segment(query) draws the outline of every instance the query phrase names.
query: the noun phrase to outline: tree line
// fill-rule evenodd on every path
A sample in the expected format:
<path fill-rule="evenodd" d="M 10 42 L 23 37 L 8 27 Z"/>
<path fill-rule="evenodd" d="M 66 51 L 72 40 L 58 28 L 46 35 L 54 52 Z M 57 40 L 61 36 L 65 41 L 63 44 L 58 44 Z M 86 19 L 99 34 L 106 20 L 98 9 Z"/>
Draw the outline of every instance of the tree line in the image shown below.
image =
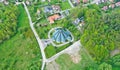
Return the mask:
<path fill-rule="evenodd" d="M 8 39 L 16 33 L 17 23 L 17 18 L 19 14 L 19 12 L 17 6 L 16 6 L 12 4 L 10 4 L 6 6 L 4 4 L 0 3 L 0 42 L 1 44 L 4 40 Z"/>

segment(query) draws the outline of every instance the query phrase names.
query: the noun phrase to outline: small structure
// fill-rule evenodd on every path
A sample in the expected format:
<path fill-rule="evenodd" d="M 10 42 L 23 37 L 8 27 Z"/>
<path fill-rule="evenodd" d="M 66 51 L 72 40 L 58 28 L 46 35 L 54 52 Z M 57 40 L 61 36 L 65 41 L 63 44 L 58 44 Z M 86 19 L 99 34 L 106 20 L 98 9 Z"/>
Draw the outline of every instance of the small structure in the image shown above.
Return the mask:
<path fill-rule="evenodd" d="M 0 2 L 3 2 L 5 0 L 0 0 Z"/>
<path fill-rule="evenodd" d="M 39 15 L 40 15 L 41 12 L 40 9 L 37 9 L 37 10 L 36 14 Z"/>
<path fill-rule="evenodd" d="M 79 17 L 81 18 L 76 18 L 73 22 L 74 25 L 78 26 L 80 22 L 84 22 L 84 17 Z"/>
<path fill-rule="evenodd" d="M 98 4 L 107 2 L 107 0 L 95 0 L 95 3 Z"/>
<path fill-rule="evenodd" d="M 53 14 L 53 8 L 51 6 L 47 6 L 45 7 L 44 8 L 44 12 L 47 13 Z"/>
<path fill-rule="evenodd" d="M 3 0 L 3 2 L 6 6 L 7 5 L 10 3 L 6 0 Z"/>
<path fill-rule="evenodd" d="M 89 1 L 87 0 L 83 0 L 83 3 L 87 3 Z"/>
<path fill-rule="evenodd" d="M 53 16 L 49 16 L 48 19 L 48 20 L 51 24 L 55 22 L 54 21 L 60 18 L 60 15 L 58 14 L 54 14 Z"/>
<path fill-rule="evenodd" d="M 108 6 L 104 6 L 102 9 L 102 10 L 107 11 L 108 10 Z"/>
<path fill-rule="evenodd" d="M 25 1 L 26 5 L 30 5 L 31 4 L 29 0 L 27 0 Z"/>
<path fill-rule="evenodd" d="M 52 42 L 51 42 L 53 46 L 59 47 L 74 41 L 74 38 L 70 31 L 65 28 L 59 27 L 55 27 L 57 28 L 53 28 L 49 31 L 48 36 L 48 38 L 52 40 Z"/>
<path fill-rule="evenodd" d="M 61 18 L 62 20 L 64 18 L 70 14 L 70 11 L 69 10 L 65 10 L 65 11 L 60 12 Z"/>
<path fill-rule="evenodd" d="M 114 0 L 109 0 L 110 2 L 114 2 Z"/>
<path fill-rule="evenodd" d="M 119 5 L 120 7 L 120 2 L 118 2 L 114 4 L 118 7 Z"/>
<path fill-rule="evenodd" d="M 60 6 L 58 5 L 52 5 L 52 10 L 53 8 L 54 13 L 57 13 L 61 11 Z"/>
<path fill-rule="evenodd" d="M 109 8 L 113 8 L 111 9 L 115 8 L 115 4 L 111 4 L 110 3 Z"/>
<path fill-rule="evenodd" d="M 71 1 L 75 7 L 76 6 L 79 4 L 80 4 L 80 0 L 71 0 Z"/>
<path fill-rule="evenodd" d="M 78 18 L 74 20 L 73 23 L 73 24 L 77 26 L 79 24 L 80 20 L 79 18 Z"/>
<path fill-rule="evenodd" d="M 72 39 L 70 32 L 66 29 L 64 28 L 59 28 L 55 29 L 55 31 L 52 36 L 52 40 L 57 42 L 58 43 L 63 43 L 67 41 L 71 41 Z"/>

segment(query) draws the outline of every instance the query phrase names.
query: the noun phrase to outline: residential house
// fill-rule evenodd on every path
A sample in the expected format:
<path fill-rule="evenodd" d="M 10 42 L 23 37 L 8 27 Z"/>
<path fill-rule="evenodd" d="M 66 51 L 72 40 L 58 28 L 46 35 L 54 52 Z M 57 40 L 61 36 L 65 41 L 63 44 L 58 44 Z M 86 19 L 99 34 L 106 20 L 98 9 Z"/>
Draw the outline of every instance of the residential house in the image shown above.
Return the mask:
<path fill-rule="evenodd" d="M 80 4 L 80 0 L 71 0 L 71 1 L 75 7 L 76 6 L 79 4 Z"/>
<path fill-rule="evenodd" d="M 110 2 L 114 2 L 114 0 L 109 0 Z"/>
<path fill-rule="evenodd" d="M 46 13 L 53 14 L 53 8 L 51 6 L 47 6 L 45 7 L 44 8 L 44 12 Z"/>
<path fill-rule="evenodd" d="M 0 0 L 0 2 L 3 2 L 5 0 Z"/>
<path fill-rule="evenodd" d="M 111 4 L 110 3 L 109 8 L 113 8 L 111 9 L 115 8 L 115 4 Z"/>
<path fill-rule="evenodd" d="M 69 10 L 65 10 L 65 11 L 60 12 L 61 18 L 64 18 L 70 14 Z"/>
<path fill-rule="evenodd" d="M 49 20 L 50 24 L 54 23 L 54 21 L 60 18 L 60 15 L 59 14 L 55 14 L 53 15 L 48 17 L 48 22 Z"/>
<path fill-rule="evenodd" d="M 114 4 L 118 7 L 119 5 L 120 7 L 120 2 L 118 2 Z"/>
<path fill-rule="evenodd" d="M 83 0 L 83 3 L 87 3 L 89 1 L 87 0 Z"/>
<path fill-rule="evenodd" d="M 74 20 L 73 23 L 73 24 L 77 26 L 79 24 L 80 20 L 79 18 L 78 18 Z"/>
<path fill-rule="evenodd" d="M 6 0 L 3 0 L 4 4 L 7 5 L 10 3 Z"/>
<path fill-rule="evenodd" d="M 77 26 L 78 24 L 79 26 L 80 22 L 84 22 L 84 17 L 82 17 L 75 19 L 73 22 L 73 24 Z"/>
<path fill-rule="evenodd" d="M 108 7 L 109 6 L 104 6 L 102 9 L 102 10 L 107 11 Z"/>
<path fill-rule="evenodd" d="M 54 13 L 57 13 L 61 11 L 60 6 L 58 5 L 52 5 L 52 10 L 53 8 Z"/>
<path fill-rule="evenodd" d="M 106 0 L 94 0 L 96 4 L 98 4 L 103 3 L 108 1 Z"/>

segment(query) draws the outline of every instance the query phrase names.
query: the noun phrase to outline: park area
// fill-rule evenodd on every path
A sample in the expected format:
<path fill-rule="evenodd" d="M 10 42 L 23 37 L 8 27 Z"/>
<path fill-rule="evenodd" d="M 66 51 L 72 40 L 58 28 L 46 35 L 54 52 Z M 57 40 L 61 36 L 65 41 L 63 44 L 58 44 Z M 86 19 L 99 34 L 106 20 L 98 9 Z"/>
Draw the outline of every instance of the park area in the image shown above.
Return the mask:
<path fill-rule="evenodd" d="M 63 18 L 65 19 L 56 20 L 55 23 L 51 24 L 50 23 L 48 20 L 48 17 L 54 14 L 50 14 L 49 16 L 45 14 L 47 13 L 44 12 L 44 8 L 47 6 L 49 6 L 56 5 L 60 7 L 61 11 L 68 9 L 72 8 L 71 7 L 68 2 L 69 1 L 52 1 L 50 2 L 46 2 L 42 3 L 42 4 L 41 6 L 41 2 L 35 3 L 37 4 L 32 4 L 32 6 L 27 6 L 31 15 L 32 20 L 35 24 L 34 27 L 35 27 L 38 34 L 41 40 L 42 39 L 48 39 L 48 35 L 49 31 L 53 28 L 60 27 L 66 28 L 67 29 L 71 32 L 75 39 L 74 41 L 69 43 L 65 45 L 60 47 L 56 47 L 51 44 L 47 45 L 47 46 L 44 51 L 45 51 L 46 57 L 49 58 L 59 52 L 63 50 L 73 44 L 74 42 L 79 40 L 81 35 L 80 31 L 78 30 L 74 24 L 73 25 L 71 20 L 68 21 L 69 17 Z M 39 16 L 37 13 L 39 10 Z"/>
<path fill-rule="evenodd" d="M 74 41 L 69 43 L 70 44 L 67 44 L 63 46 L 57 48 L 56 46 L 56 48 L 51 44 L 46 47 L 45 52 L 48 58 L 49 57 L 50 57 L 59 52 L 63 50 L 73 44 L 74 42 L 79 40 L 81 35 L 80 31 L 76 28 L 76 26 L 72 24 L 72 22 L 67 20 L 67 18 L 63 18 L 65 19 L 57 20 L 55 23 L 51 24 L 48 22 L 46 21 L 48 20 L 44 20 L 48 23 L 45 23 L 41 21 L 40 22 L 40 23 L 35 24 L 35 27 L 38 34 L 41 39 L 48 39 L 48 34 L 51 29 L 57 27 L 62 27 L 67 29 L 71 32 L 74 37 Z M 44 26 L 36 26 L 39 24 L 47 24 Z"/>

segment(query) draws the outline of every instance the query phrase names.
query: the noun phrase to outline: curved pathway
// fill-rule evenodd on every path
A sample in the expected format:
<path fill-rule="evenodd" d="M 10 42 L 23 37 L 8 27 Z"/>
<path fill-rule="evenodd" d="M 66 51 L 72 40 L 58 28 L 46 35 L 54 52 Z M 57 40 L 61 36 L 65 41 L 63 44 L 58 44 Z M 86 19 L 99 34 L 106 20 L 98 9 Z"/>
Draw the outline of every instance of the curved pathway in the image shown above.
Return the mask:
<path fill-rule="evenodd" d="M 22 4 L 23 4 L 25 9 L 28 16 L 30 26 L 33 32 L 35 37 L 36 37 L 39 47 L 40 48 L 43 60 L 43 62 L 41 70 L 45 70 L 44 69 L 46 58 L 44 51 L 43 44 L 40 38 L 39 37 L 39 36 L 36 31 L 33 25 L 30 14 L 26 5 L 23 1 Z"/>

